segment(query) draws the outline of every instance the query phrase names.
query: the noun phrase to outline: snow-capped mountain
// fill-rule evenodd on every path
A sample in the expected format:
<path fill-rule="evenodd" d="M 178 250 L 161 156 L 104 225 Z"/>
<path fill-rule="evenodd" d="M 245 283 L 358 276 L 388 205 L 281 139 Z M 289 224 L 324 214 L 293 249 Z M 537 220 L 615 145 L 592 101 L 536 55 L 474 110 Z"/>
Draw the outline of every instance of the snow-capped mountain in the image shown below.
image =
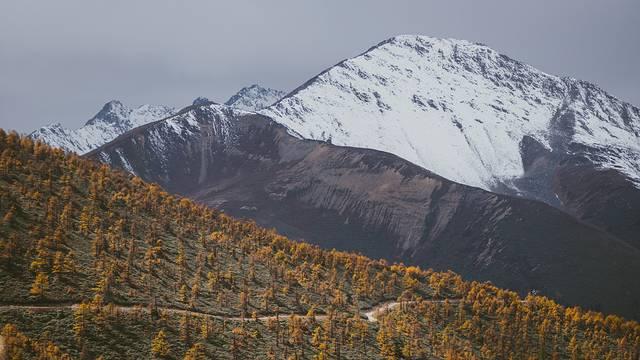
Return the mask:
<path fill-rule="evenodd" d="M 169 191 L 219 209 L 234 216 L 249 218 L 268 228 L 275 228 L 283 234 L 328 248 L 359 251 L 367 255 L 443 270 L 451 269 L 470 279 L 485 280 L 526 293 L 533 288 L 562 302 L 638 317 L 637 301 L 640 297 L 640 288 L 626 285 L 633 282 L 640 268 L 640 252 L 617 240 L 604 231 L 578 221 L 564 212 L 541 202 L 507 196 L 452 182 L 392 154 L 368 149 L 337 146 L 323 142 L 300 139 L 289 134 L 285 127 L 264 116 L 199 99 L 175 116 L 137 128 L 89 153 L 88 157 L 128 171 Z"/>
<path fill-rule="evenodd" d="M 104 105 L 100 111 L 83 126 L 77 129 L 68 129 L 57 123 L 43 127 L 30 134 L 32 138 L 41 140 L 53 146 L 62 148 L 68 151 L 83 154 L 88 152 L 114 139 L 125 132 L 137 127 L 169 116 L 175 113 L 175 109 L 166 106 L 150 105 L 144 105 L 131 109 L 124 105 L 119 101 L 113 100 Z"/>
<path fill-rule="evenodd" d="M 617 170 L 640 187 L 640 110 L 610 95 L 595 85 L 582 81 L 550 75 L 499 53 L 484 45 L 458 40 L 403 35 L 386 40 L 358 56 L 341 62 L 318 75 L 261 113 L 288 127 L 291 133 L 303 138 L 329 141 L 335 144 L 376 149 L 390 152 L 454 181 L 490 190 L 507 189 L 516 193 L 520 192 L 518 180 L 524 177 L 527 154 L 522 151 L 525 142 L 536 143 L 538 148 L 555 154 L 574 155 L 588 159 L 596 168 Z"/>
<path fill-rule="evenodd" d="M 244 110 L 251 111 L 259 111 L 273 104 L 287 94 L 283 91 L 262 87 L 259 85 L 255 84 L 248 87 L 243 88 L 225 102 L 225 105 Z"/>
<path fill-rule="evenodd" d="M 89 152 L 86 156 L 95 157 L 98 153 L 100 161 L 112 165 L 117 164 L 129 172 L 147 178 L 149 172 L 158 177 L 168 180 L 171 169 L 185 165 L 180 161 L 176 161 L 175 156 L 183 152 L 176 150 L 196 136 L 203 136 L 205 140 L 213 136 L 220 147 L 234 142 L 234 138 L 232 122 L 238 117 L 255 114 L 224 105 L 217 104 L 203 97 L 194 100 L 193 104 L 182 109 L 174 115 L 145 127 L 139 127 L 125 135 L 122 140 L 117 140 Z M 158 165 L 151 170 L 146 170 L 141 173 L 142 166 L 136 166 L 136 160 L 131 156 L 127 156 L 119 148 L 112 154 L 103 151 L 104 147 L 117 147 L 120 142 L 131 138 L 135 138 L 141 133 L 145 135 L 144 154 L 137 154 L 137 160 L 148 164 L 153 163 Z M 208 161 L 203 159 L 198 170 L 201 174 L 212 172 L 218 169 L 208 169 Z M 208 149 L 212 144 L 204 142 L 199 147 Z M 204 175 L 199 175 L 198 182 L 202 181 Z M 188 177 L 192 174 L 182 174 Z M 205 150 L 204 155 L 209 155 Z"/>
<path fill-rule="evenodd" d="M 176 113 L 177 109 L 160 105 L 143 105 L 136 108 L 129 108 L 116 99 L 107 103 L 97 114 L 78 129 L 68 129 L 57 123 L 42 127 L 29 135 L 33 138 L 41 140 L 53 146 L 62 148 L 68 151 L 84 154 L 114 139 L 118 136 L 132 129 L 170 116 Z M 272 104 L 284 96 L 284 92 L 269 88 L 265 88 L 258 85 L 253 85 L 242 89 L 227 101 L 226 105 L 242 110 L 253 111 L 258 111 Z M 210 101 L 206 98 L 200 97 L 193 102 L 201 105 Z"/>

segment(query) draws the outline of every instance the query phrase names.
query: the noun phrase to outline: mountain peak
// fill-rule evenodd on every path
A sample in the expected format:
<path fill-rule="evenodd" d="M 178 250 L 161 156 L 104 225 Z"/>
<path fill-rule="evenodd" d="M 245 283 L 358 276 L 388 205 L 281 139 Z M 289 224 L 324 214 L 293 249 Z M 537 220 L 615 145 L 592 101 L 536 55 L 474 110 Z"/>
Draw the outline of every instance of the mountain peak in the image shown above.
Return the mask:
<path fill-rule="evenodd" d="M 390 44 L 411 48 L 423 52 L 432 49 L 437 49 L 461 47 L 468 51 L 481 50 L 497 53 L 496 51 L 484 44 L 461 39 L 449 38 L 439 38 L 422 35 L 416 35 L 405 34 L 392 37 L 379 43 L 366 51 L 368 52 L 374 49 Z"/>
<path fill-rule="evenodd" d="M 214 102 L 205 97 L 198 97 L 193 101 L 192 105 L 199 106 L 203 106 L 207 105 L 214 104 Z"/>
<path fill-rule="evenodd" d="M 282 91 L 260 86 L 257 83 L 243 88 L 225 102 L 225 105 L 231 106 L 242 110 L 251 111 L 258 111 L 269 106 L 277 101 L 285 95 L 287 94 Z"/>
<path fill-rule="evenodd" d="M 441 39 L 418 35 L 399 35 L 381 42 L 358 56 L 345 60 L 321 73 L 261 113 L 288 127 L 292 133 L 307 139 L 324 140 L 331 139 L 333 144 L 369 148 L 391 152 L 456 182 L 491 190 L 507 187 L 519 192 L 513 181 L 522 177 L 525 171 L 519 145 L 527 135 L 548 149 L 558 151 L 572 147 L 578 149 L 598 167 L 618 170 L 640 185 L 640 110 L 613 97 L 592 84 L 567 80 L 544 72 L 500 53 L 484 45 L 458 39 Z"/>
<path fill-rule="evenodd" d="M 164 106 L 144 105 L 131 109 L 118 100 L 113 100 L 106 103 L 99 112 L 81 127 L 76 129 L 66 129 L 59 123 L 48 125 L 36 130 L 29 135 L 32 139 L 37 139 L 56 147 L 80 154 L 86 153 L 99 146 L 112 140 L 125 132 L 134 128 L 166 117 L 175 113 L 175 109 Z"/>
<path fill-rule="evenodd" d="M 43 129 L 56 129 L 56 130 L 60 129 L 64 129 L 63 125 L 59 122 L 54 122 L 56 123 L 52 123 L 43 127 Z"/>
<path fill-rule="evenodd" d="M 127 119 L 132 110 L 127 107 L 121 102 L 117 100 L 111 100 L 105 104 L 99 112 L 91 119 L 85 124 L 90 125 L 94 124 L 99 121 L 111 124 L 117 124 Z"/>

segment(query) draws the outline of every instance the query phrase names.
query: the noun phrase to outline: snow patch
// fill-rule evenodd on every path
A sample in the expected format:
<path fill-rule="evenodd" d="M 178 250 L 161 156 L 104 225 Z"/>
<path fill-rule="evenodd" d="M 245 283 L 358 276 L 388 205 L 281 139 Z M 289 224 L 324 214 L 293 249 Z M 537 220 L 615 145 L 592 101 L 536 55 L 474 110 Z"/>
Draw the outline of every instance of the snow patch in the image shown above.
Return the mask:
<path fill-rule="evenodd" d="M 116 152 L 119 156 L 119 158 L 124 169 L 128 172 L 133 175 L 137 175 L 129 162 L 126 158 L 122 153 L 122 150 L 118 148 L 117 150 L 116 148 Z"/>

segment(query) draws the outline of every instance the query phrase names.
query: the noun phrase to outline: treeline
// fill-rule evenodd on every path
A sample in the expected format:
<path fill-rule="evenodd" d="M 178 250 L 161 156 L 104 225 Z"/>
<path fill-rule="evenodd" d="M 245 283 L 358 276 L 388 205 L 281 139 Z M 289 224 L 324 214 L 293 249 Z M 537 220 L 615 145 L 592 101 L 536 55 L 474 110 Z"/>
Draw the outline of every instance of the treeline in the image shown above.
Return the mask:
<path fill-rule="evenodd" d="M 11 335 L 23 332 L 43 343 L 37 324 L 45 320 L 67 325 L 56 340 L 48 333 L 45 339 L 76 358 L 119 358 L 128 355 L 126 348 L 139 349 L 150 356 L 192 359 L 213 356 L 224 358 L 368 358 L 510 358 L 518 359 L 585 358 L 638 359 L 640 344 L 640 326 L 635 322 L 573 308 L 564 308 L 545 298 L 531 295 L 522 300 L 514 293 L 495 288 L 489 284 L 463 281 L 459 276 L 373 260 L 357 254 L 324 250 L 312 245 L 292 241 L 250 222 L 234 220 L 219 212 L 168 194 L 156 185 L 21 136 L 0 130 L 0 302 L 7 304 L 81 304 L 72 309 L 59 311 L 57 319 L 35 317 L 17 310 L 0 312 L 0 323 L 12 321 Z M 381 322 L 369 322 L 361 316 L 362 310 L 392 299 L 403 304 L 381 317 Z M 117 337 L 131 327 L 140 328 L 145 340 L 135 342 L 122 334 L 123 349 L 109 350 L 103 331 Z M 33 347 L 19 340 L 8 348 L 25 348 L 25 353 L 35 357 Z M 274 314 L 295 314 L 282 319 L 252 320 Z M 189 310 L 178 317 L 167 313 L 166 309 Z M 123 312 L 118 306 L 137 307 L 137 311 Z"/>

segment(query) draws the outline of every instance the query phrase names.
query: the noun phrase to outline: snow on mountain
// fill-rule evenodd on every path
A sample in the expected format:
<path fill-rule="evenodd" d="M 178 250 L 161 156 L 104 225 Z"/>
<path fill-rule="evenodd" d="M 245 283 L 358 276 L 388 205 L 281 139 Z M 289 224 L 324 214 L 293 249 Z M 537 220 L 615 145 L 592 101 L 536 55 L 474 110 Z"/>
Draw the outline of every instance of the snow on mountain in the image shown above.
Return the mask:
<path fill-rule="evenodd" d="M 525 293 L 534 288 L 565 303 L 593 306 L 635 316 L 640 288 L 626 286 L 640 271 L 640 253 L 601 230 L 610 226 L 594 227 L 544 203 L 506 196 L 451 182 L 392 154 L 359 148 L 333 146 L 322 142 L 299 139 L 288 135 L 285 128 L 263 116 L 216 104 L 201 99 L 173 117 L 138 128 L 91 152 L 87 156 L 132 173 L 169 191 L 219 209 L 232 216 L 252 219 L 265 228 L 275 228 L 279 233 L 324 247 L 361 252 L 368 256 L 439 269 L 451 269 L 470 279 L 492 282 Z M 638 209 L 624 204 L 615 207 L 623 209 Z"/>
<path fill-rule="evenodd" d="M 133 109 L 127 107 L 117 100 L 109 102 L 92 118 L 83 126 L 77 129 L 68 129 L 57 123 L 43 127 L 30 134 L 31 138 L 41 140 L 53 146 L 62 148 L 68 151 L 83 154 L 88 152 L 114 139 L 125 132 L 137 127 L 169 116 L 175 113 L 175 109 L 166 106 L 148 105 L 143 105 Z"/>
<path fill-rule="evenodd" d="M 286 93 L 282 91 L 269 88 L 265 88 L 255 84 L 248 87 L 243 88 L 229 99 L 225 104 L 239 109 L 250 111 L 259 111 L 271 105 L 286 95 Z"/>
<path fill-rule="evenodd" d="M 120 135 L 139 126 L 168 117 L 176 113 L 177 109 L 165 106 L 153 105 L 144 105 L 131 109 L 124 105 L 119 101 L 114 100 L 107 103 L 97 114 L 78 129 L 68 129 L 57 123 L 42 127 L 29 135 L 33 138 L 41 140 L 53 146 L 62 148 L 68 151 L 84 154 L 114 139 Z M 226 102 L 231 106 L 240 110 L 262 109 L 280 99 L 285 93 L 277 90 L 261 87 L 256 84 L 241 90 Z M 214 104 L 209 99 L 200 97 L 194 100 L 194 105 L 201 105 Z"/>
<path fill-rule="evenodd" d="M 146 137 L 144 141 L 144 153 L 139 155 L 137 159 L 130 159 L 123 155 L 120 150 L 115 151 L 117 159 L 105 152 L 102 146 L 87 156 L 97 156 L 103 162 L 111 165 L 120 164 L 123 168 L 131 173 L 136 175 L 132 161 L 153 162 L 158 163 L 159 167 L 153 171 L 163 177 L 167 177 L 170 169 L 184 164 L 173 163 L 172 159 L 180 153 L 177 149 L 182 147 L 184 143 L 201 134 L 208 135 L 203 138 L 214 137 L 218 145 L 225 146 L 235 141 L 235 136 L 232 132 L 232 121 L 240 116 L 254 114 L 232 107 L 214 103 L 205 98 L 197 98 L 191 106 L 187 107 L 176 114 L 156 123 L 151 127 L 143 130 Z M 199 174 L 206 174 L 208 163 L 203 158 Z M 117 140 L 109 145 L 116 147 L 120 144 Z M 212 145 L 204 142 L 199 146 L 208 147 Z"/>
<path fill-rule="evenodd" d="M 375 46 L 359 56 L 346 60 L 323 72 L 275 104 L 261 112 L 288 127 L 291 133 L 303 138 L 329 141 L 338 145 L 372 148 L 393 153 L 454 181 L 491 190 L 505 185 L 514 189 L 514 180 L 524 175 L 521 144 L 525 136 L 532 138 L 551 151 L 582 155 L 599 167 L 619 170 L 640 187 L 640 110 L 611 96 L 596 86 L 582 81 L 550 75 L 499 53 L 483 45 L 466 41 L 405 35 L 392 38 Z"/>

